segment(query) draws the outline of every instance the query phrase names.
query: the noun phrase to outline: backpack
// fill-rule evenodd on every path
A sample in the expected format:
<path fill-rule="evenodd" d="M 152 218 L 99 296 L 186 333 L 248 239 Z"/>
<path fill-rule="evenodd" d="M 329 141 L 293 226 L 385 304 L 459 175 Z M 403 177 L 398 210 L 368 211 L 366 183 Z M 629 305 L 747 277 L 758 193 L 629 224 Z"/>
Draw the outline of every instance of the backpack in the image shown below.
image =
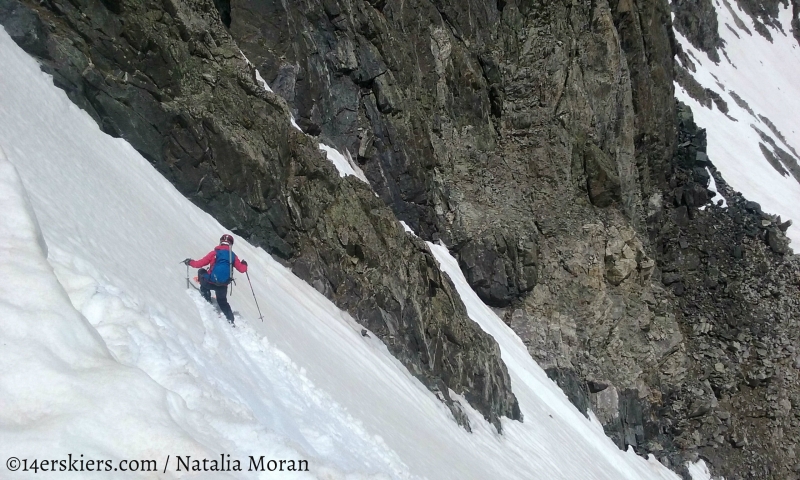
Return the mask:
<path fill-rule="evenodd" d="M 219 249 L 221 250 L 216 250 L 216 255 L 213 268 L 209 274 L 208 279 L 210 283 L 218 285 L 228 285 L 232 280 L 232 271 L 236 256 L 231 250 Z"/>

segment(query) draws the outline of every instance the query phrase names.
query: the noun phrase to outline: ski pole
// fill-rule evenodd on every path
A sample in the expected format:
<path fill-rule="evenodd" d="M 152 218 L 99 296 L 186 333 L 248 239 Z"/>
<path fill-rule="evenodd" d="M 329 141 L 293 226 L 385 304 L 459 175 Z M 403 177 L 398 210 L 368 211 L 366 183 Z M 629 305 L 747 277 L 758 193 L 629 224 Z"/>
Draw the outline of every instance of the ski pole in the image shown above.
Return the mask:
<path fill-rule="evenodd" d="M 190 265 L 186 264 L 186 281 L 187 287 L 185 288 L 190 288 L 191 286 L 189 278 L 189 266 Z M 183 262 L 178 262 L 181 263 L 185 263 Z"/>
<path fill-rule="evenodd" d="M 249 283 L 251 288 L 251 291 L 253 295 L 260 317 L 259 317 L 263 323 L 263 316 L 260 311 L 260 307 L 258 305 L 256 297 L 254 293 L 253 287 L 249 277 L 249 273 L 245 272 Z"/>

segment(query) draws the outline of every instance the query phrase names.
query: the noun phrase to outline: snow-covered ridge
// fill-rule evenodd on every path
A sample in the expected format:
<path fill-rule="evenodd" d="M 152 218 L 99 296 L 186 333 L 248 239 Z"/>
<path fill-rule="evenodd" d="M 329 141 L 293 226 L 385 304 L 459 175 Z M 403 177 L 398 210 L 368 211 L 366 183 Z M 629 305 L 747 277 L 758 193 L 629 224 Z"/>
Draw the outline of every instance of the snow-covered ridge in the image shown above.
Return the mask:
<path fill-rule="evenodd" d="M 167 454 L 211 459 L 223 454 L 245 461 L 250 456 L 309 461 L 309 473 L 205 472 L 198 478 L 445 479 L 678 479 L 660 464 L 617 449 L 593 423 L 583 417 L 531 359 L 519 339 L 470 290 L 445 247 L 429 246 L 459 289 L 471 317 L 498 340 L 526 422 L 503 421 L 503 436 L 466 405 L 474 433 L 467 433 L 453 421 L 450 411 L 400 364 L 374 336 L 362 337 L 360 325 L 264 252 L 237 237 L 233 250 L 250 264 L 250 275 L 265 321 L 261 323 L 244 277 L 234 289 L 230 303 L 241 314 L 234 331 L 187 284 L 181 259 L 206 254 L 225 229 L 186 199 L 125 141 L 105 136 L 87 114 L 76 107 L 0 28 L 0 142 L 9 160 L 0 162 L 0 272 L 6 279 L 0 286 L 0 451 L 22 458 L 65 458 L 69 453 L 117 460 L 132 458 L 157 460 L 160 472 Z M 174 458 L 160 478 L 176 478 Z M 58 472 L 59 478 L 84 479 L 85 473 Z"/>
<path fill-rule="evenodd" d="M 684 66 L 703 87 L 713 90 L 726 102 L 729 110 L 726 115 L 715 106 L 709 108 L 702 105 L 676 83 L 676 97 L 691 107 L 697 124 L 708 130 L 708 155 L 729 184 L 749 199 L 758 202 L 766 212 L 781 215 L 784 221 L 791 218 L 796 224 L 800 219 L 800 140 L 800 124 L 797 113 L 800 108 L 800 48 L 792 34 L 791 23 L 791 7 L 780 6 L 780 21 L 783 31 L 771 27 L 772 43 L 756 32 L 752 19 L 739 8 L 737 2 L 730 2 L 732 11 L 719 0 L 713 0 L 719 20 L 719 35 L 725 41 L 720 62 L 716 64 L 704 53 L 694 48 L 686 38 L 676 31 L 677 39 L 692 62 Z M 800 243 L 800 228 L 796 225 L 789 228 L 787 234 L 795 246 Z"/>

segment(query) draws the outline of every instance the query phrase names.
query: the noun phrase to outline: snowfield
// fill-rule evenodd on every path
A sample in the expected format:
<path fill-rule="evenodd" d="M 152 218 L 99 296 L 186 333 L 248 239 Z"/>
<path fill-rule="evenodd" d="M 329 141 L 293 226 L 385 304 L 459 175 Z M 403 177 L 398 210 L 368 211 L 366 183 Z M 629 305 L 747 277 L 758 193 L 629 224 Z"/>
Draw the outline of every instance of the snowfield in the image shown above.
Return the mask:
<path fill-rule="evenodd" d="M 203 256 L 225 231 L 215 220 L 191 204 L 126 142 L 106 136 L 0 28 L 0 175 L 0 345 L 0 446 L 2 479 L 51 477 L 31 471 L 9 472 L 7 457 L 27 460 L 104 459 L 115 469 L 123 459 L 156 460 L 158 472 L 53 473 L 60 479 L 109 478 L 149 478 L 484 479 L 678 479 L 658 462 L 618 450 L 597 425 L 581 415 L 528 355 L 522 342 L 469 288 L 446 247 L 429 246 L 454 281 L 473 319 L 499 341 L 525 421 L 503 421 L 503 436 L 467 406 L 474 431 L 470 434 L 456 425 L 449 411 L 372 336 L 362 337 L 359 324 L 261 250 L 237 237 L 233 250 L 247 262 L 264 319 L 261 323 L 245 278 L 240 276 L 229 301 L 240 316 L 234 330 L 187 283 L 183 258 Z M 177 472 L 177 456 L 196 460 L 221 458 L 240 461 L 243 472 Z M 309 472 L 249 472 L 248 456 L 292 462 L 308 461 Z"/>
<path fill-rule="evenodd" d="M 749 199 L 759 203 L 765 212 L 781 215 L 783 221 L 791 218 L 796 223 L 786 232 L 796 250 L 800 240 L 800 171 L 800 167 L 796 171 L 797 178 L 792 175 L 791 163 L 800 164 L 800 47 L 792 35 L 791 22 L 791 7 L 779 6 L 782 31 L 767 26 L 773 38 L 772 43 L 756 32 L 752 19 L 738 7 L 737 1 L 730 1 L 730 9 L 720 0 L 713 0 L 719 22 L 719 33 L 725 45 L 720 52 L 721 61 L 717 65 L 703 52 L 693 47 L 687 39 L 676 31 L 677 39 L 696 69 L 691 75 L 704 87 L 713 90 L 726 102 L 729 111 L 726 116 L 715 104 L 711 109 L 703 106 L 676 83 L 676 97 L 692 108 L 696 124 L 708 130 L 708 155 L 729 185 Z M 763 149 L 767 150 L 784 169 L 782 174 L 768 162 Z M 690 65 L 683 65 L 691 71 Z"/>

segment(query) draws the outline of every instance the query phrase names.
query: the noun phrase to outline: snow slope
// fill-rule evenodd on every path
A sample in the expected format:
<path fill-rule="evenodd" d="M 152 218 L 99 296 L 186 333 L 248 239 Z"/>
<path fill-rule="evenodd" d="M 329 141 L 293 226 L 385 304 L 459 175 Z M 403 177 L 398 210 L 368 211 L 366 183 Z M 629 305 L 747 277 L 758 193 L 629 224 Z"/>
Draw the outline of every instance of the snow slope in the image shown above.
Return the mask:
<path fill-rule="evenodd" d="M 766 159 L 760 144 L 776 156 L 776 146 L 795 162 L 800 163 L 800 88 L 800 47 L 791 32 L 791 6 L 780 6 L 780 20 L 784 31 L 768 27 L 773 38 L 772 43 L 756 32 L 752 19 L 742 11 L 735 0 L 713 0 L 719 22 L 719 33 L 725 44 L 719 64 L 715 64 L 705 53 L 694 48 L 686 38 L 676 31 L 677 39 L 697 70 L 692 75 L 703 87 L 716 91 L 727 104 L 729 111 L 727 116 L 716 107 L 708 108 L 701 105 L 676 83 L 676 97 L 691 107 L 697 124 L 708 130 L 708 153 L 711 160 L 729 184 L 749 199 L 758 202 L 766 212 L 781 215 L 783 220 L 791 218 L 796 224 L 787 231 L 795 250 L 800 241 L 800 179 L 792 176 L 787 160 L 781 161 L 786 173 L 780 174 Z M 759 131 L 771 140 L 774 145 L 763 139 Z M 735 96 L 744 101 L 740 106 Z"/>
<path fill-rule="evenodd" d="M 657 462 L 618 450 L 594 423 L 584 418 L 527 354 L 520 340 L 470 291 L 446 248 L 430 246 L 467 303 L 470 316 L 499 341 L 526 422 L 503 421 L 503 436 L 467 406 L 473 429 L 471 435 L 456 425 L 447 409 L 413 377 L 374 336 L 362 337 L 357 323 L 261 250 L 237 237 L 234 251 L 249 262 L 252 282 L 266 321 L 260 322 L 246 279 L 240 277 L 230 301 L 241 316 L 233 330 L 187 284 L 182 258 L 205 255 L 225 229 L 185 199 L 126 142 L 103 135 L 89 116 L 74 106 L 0 28 L 0 146 L 6 154 L 0 161 L 0 277 L 0 450 L 5 458 L 64 459 L 70 454 L 109 460 L 154 459 L 160 473 L 91 473 L 92 478 L 165 478 L 198 476 L 176 471 L 175 455 L 214 459 L 223 454 L 241 460 L 246 471 L 248 456 L 309 461 L 309 473 L 202 472 L 200 478 L 436 479 L 678 479 Z M 11 474 L 0 466 L 1 478 L 34 478 L 33 472 Z M 58 478 L 86 478 L 86 473 L 60 472 Z"/>
<path fill-rule="evenodd" d="M 320 143 L 319 145 L 319 149 L 325 151 L 327 159 L 333 163 L 339 173 L 340 177 L 344 177 L 348 175 L 354 175 L 369 186 L 369 182 L 361 169 L 354 162 L 348 152 L 347 157 L 340 153 L 335 149 L 327 145 Z"/>

